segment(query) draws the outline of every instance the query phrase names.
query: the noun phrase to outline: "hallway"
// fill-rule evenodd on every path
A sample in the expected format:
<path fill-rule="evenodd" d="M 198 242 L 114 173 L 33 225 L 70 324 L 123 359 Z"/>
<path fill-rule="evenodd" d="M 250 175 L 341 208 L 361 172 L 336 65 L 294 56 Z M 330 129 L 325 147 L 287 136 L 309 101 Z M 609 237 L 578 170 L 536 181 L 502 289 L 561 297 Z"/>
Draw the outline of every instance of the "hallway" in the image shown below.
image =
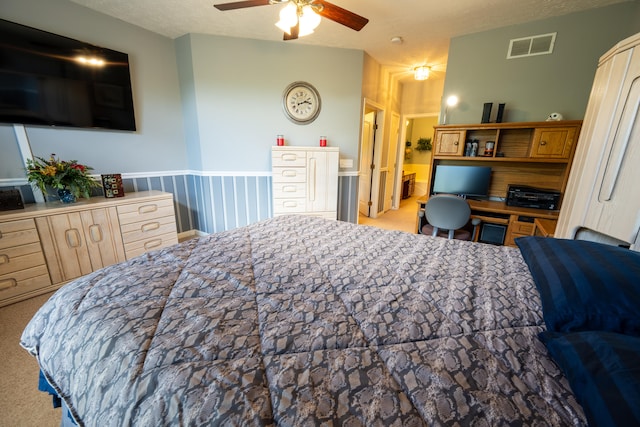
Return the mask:
<path fill-rule="evenodd" d="M 361 215 L 359 215 L 358 223 L 361 225 L 367 225 L 390 230 L 397 230 L 411 233 L 415 233 L 416 221 L 418 205 L 417 201 L 420 196 L 411 196 L 413 197 L 401 200 L 399 209 L 395 210 L 390 210 L 374 219 Z"/>

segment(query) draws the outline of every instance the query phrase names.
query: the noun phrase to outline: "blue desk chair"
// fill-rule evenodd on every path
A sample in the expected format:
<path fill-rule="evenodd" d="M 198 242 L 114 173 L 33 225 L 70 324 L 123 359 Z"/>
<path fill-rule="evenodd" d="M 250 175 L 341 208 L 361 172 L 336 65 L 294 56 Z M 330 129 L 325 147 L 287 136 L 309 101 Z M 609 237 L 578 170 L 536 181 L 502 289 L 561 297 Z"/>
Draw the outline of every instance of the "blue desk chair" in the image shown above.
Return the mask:
<path fill-rule="evenodd" d="M 471 208 L 466 200 L 458 196 L 446 194 L 439 194 L 430 197 L 427 202 L 424 209 L 419 212 L 419 216 L 426 216 L 428 224 L 424 225 L 421 230 L 422 234 L 434 236 L 445 237 L 449 239 L 468 240 L 474 240 L 477 232 L 477 228 L 481 221 L 476 218 L 472 219 L 473 232 L 462 228 L 469 222 L 471 212 Z"/>

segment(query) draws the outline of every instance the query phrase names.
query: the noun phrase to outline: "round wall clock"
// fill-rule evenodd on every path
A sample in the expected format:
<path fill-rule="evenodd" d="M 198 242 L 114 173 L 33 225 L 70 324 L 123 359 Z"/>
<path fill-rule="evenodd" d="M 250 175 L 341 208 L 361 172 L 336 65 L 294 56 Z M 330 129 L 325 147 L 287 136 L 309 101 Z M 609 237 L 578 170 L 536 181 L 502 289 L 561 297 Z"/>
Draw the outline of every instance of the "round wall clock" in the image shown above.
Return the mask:
<path fill-rule="evenodd" d="M 321 106 L 321 99 L 319 94 L 315 87 L 306 82 L 299 81 L 291 84 L 286 88 L 283 94 L 283 108 L 286 115 L 293 122 L 299 124 L 307 124 L 312 122 L 316 119 L 320 112 Z"/>

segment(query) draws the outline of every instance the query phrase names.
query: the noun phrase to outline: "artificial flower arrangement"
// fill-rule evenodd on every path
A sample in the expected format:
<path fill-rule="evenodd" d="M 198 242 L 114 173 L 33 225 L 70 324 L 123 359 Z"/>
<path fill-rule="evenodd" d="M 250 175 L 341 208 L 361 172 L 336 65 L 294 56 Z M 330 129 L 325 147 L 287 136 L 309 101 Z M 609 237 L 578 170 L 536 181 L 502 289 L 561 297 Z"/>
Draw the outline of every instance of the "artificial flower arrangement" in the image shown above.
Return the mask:
<path fill-rule="evenodd" d="M 66 161 L 58 159 L 53 153 L 48 160 L 36 156 L 33 160 L 27 159 L 27 173 L 28 181 L 35 184 L 41 190 L 43 194 L 47 194 L 47 187 L 60 191 L 68 190 L 73 196 L 89 198 L 93 187 L 99 187 L 100 183 L 91 177 L 89 173 L 93 168 L 79 163 L 75 160 Z"/>

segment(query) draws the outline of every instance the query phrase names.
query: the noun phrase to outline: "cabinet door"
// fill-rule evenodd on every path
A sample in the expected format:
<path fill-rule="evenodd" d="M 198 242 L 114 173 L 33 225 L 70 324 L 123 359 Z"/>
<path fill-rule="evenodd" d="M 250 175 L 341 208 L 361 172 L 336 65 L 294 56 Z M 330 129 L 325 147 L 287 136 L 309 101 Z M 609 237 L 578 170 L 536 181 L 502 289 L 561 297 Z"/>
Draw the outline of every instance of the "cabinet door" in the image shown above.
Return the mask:
<path fill-rule="evenodd" d="M 92 267 L 84 237 L 82 221 L 79 212 L 73 212 L 68 214 L 59 214 L 46 217 L 36 218 L 37 227 L 39 232 L 53 283 L 61 283 L 92 272 Z"/>
<path fill-rule="evenodd" d="M 120 262 L 125 261 L 124 247 L 120 231 L 116 207 L 110 207 L 110 208 L 90 210 L 81 212 L 81 217 L 87 249 L 93 270 L 95 270 Z"/>
<path fill-rule="evenodd" d="M 319 150 L 308 153 L 307 168 L 307 195 L 306 212 L 310 213 L 319 212 L 333 212 L 337 214 L 338 169 L 339 159 L 339 153 L 336 151 L 329 151 Z"/>
<path fill-rule="evenodd" d="M 464 151 L 464 139 L 465 131 L 437 131 L 435 153 L 435 155 L 462 155 Z"/>
<path fill-rule="evenodd" d="M 610 53 L 605 61 L 601 63 L 597 71 L 588 105 L 582 134 L 576 157 L 577 161 L 571 173 L 557 228 L 556 237 L 573 238 L 576 232 L 582 228 L 590 229 L 633 244 L 632 249 L 640 250 L 640 231 L 639 227 L 640 209 L 640 198 L 637 190 L 640 179 L 640 121 L 637 116 L 640 103 L 640 37 L 634 36 L 635 40 L 630 39 L 620 43 L 619 51 Z"/>
<path fill-rule="evenodd" d="M 562 158 L 569 158 L 571 153 L 572 148 L 575 142 L 576 132 L 575 128 L 569 127 L 569 128 L 535 129 L 531 153 L 531 157 Z"/>
<path fill-rule="evenodd" d="M 53 283 L 59 283 L 74 279 L 98 269 L 124 260 L 124 250 L 119 230 L 115 208 L 106 208 L 84 211 L 53 215 L 36 219 L 37 224 Z"/>

